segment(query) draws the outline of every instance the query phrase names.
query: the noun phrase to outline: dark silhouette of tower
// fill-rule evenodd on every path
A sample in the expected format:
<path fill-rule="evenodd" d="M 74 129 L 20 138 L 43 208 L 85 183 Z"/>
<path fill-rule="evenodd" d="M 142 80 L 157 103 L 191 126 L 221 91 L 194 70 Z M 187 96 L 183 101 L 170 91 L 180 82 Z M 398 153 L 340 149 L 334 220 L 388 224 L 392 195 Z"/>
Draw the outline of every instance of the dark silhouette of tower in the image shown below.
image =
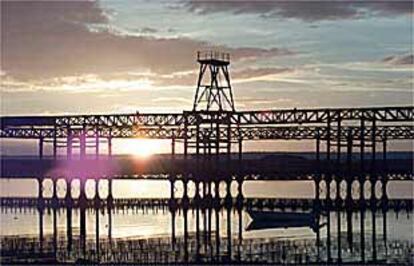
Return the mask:
<path fill-rule="evenodd" d="M 230 77 L 228 67 L 230 63 L 230 55 L 227 53 L 209 51 L 205 52 L 197 52 L 197 60 L 200 65 L 197 87 L 194 100 L 193 111 L 235 111 L 235 107 L 234 103 L 233 94 L 230 82 Z"/>
<path fill-rule="evenodd" d="M 193 111 L 188 113 L 194 117 L 195 123 L 185 129 L 189 131 L 193 130 L 197 133 L 184 141 L 184 154 L 186 157 L 188 149 L 194 149 L 196 155 L 213 155 L 226 154 L 230 156 L 232 140 L 232 127 L 231 118 L 235 110 L 233 94 L 230 82 L 230 77 L 228 67 L 230 63 L 230 55 L 227 53 L 209 51 L 207 52 L 197 52 L 197 61 L 200 66 L 196 92 L 194 100 Z"/>

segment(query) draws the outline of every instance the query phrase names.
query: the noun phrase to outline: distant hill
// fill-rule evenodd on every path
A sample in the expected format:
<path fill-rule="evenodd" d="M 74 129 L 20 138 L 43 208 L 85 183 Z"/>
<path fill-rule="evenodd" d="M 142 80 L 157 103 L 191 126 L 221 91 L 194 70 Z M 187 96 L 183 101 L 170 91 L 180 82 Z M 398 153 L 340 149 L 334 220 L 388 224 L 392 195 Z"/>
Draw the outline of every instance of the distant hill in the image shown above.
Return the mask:
<path fill-rule="evenodd" d="M 305 158 L 305 157 L 297 155 L 285 154 L 270 154 L 272 155 L 267 155 L 262 157 L 261 160 L 264 161 L 270 161 L 287 162 L 303 162 L 309 160 Z"/>

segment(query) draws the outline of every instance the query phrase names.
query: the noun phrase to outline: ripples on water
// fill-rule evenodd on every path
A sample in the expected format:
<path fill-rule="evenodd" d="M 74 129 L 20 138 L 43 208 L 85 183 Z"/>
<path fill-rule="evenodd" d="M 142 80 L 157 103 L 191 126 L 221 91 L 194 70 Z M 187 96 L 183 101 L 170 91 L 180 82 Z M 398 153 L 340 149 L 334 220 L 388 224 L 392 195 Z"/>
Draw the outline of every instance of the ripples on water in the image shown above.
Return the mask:
<path fill-rule="evenodd" d="M 313 230 L 309 227 L 284 228 L 246 231 L 247 227 L 252 221 L 245 210 L 254 206 L 266 206 L 277 199 L 251 199 L 249 205 L 229 208 L 224 207 L 190 208 L 186 211 L 178 205 L 177 210 L 169 208 L 168 201 L 157 201 L 157 193 L 166 194 L 169 188 L 160 182 L 156 192 L 154 183 L 149 183 L 141 182 L 139 189 L 129 186 L 130 191 L 140 192 L 148 198 L 152 194 L 152 199 L 145 200 L 135 199 L 132 203 L 121 206 L 116 205 L 110 210 L 106 207 L 85 209 L 47 206 L 40 208 L 34 207 L 11 208 L 3 206 L 1 210 L 1 246 L 2 262 L 85 262 L 89 261 L 115 263 L 140 262 L 156 263 L 167 262 L 240 262 L 291 263 L 346 262 L 411 263 L 413 251 L 413 231 L 412 208 L 401 208 L 397 211 L 392 208 L 377 208 L 374 217 L 371 209 L 347 211 L 340 211 L 322 206 L 316 210 L 311 200 L 292 211 L 288 203 L 296 200 L 296 206 L 302 199 L 296 199 L 297 189 L 286 193 L 290 185 L 298 189 L 294 184 L 280 183 L 274 189 L 264 182 L 265 187 L 275 195 L 287 195 L 292 199 L 287 199 L 285 209 L 272 204 L 274 211 L 316 213 L 320 225 L 319 230 Z M 308 185 L 302 188 L 302 198 L 312 194 L 312 187 Z M 243 190 L 252 196 L 255 192 L 247 183 Z M 118 193 L 122 195 L 125 184 L 118 183 Z M 85 229 L 81 224 L 81 215 L 85 215 Z M 177 185 L 177 198 L 181 188 Z M 89 192 L 89 197 L 93 198 L 93 192 Z M 146 185 L 153 190 L 145 190 Z M 362 213 L 365 220 L 361 224 Z"/>

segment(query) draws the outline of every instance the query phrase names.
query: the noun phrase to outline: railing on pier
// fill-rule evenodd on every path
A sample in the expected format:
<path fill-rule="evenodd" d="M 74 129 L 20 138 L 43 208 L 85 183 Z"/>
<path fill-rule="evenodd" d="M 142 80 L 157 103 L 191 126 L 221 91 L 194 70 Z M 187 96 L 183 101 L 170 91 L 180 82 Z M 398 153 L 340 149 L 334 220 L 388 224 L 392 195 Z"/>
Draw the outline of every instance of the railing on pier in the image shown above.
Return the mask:
<path fill-rule="evenodd" d="M 217 51 L 213 51 L 211 50 L 209 51 L 198 51 L 197 54 L 197 60 L 199 61 L 203 61 L 212 60 L 225 62 L 229 63 L 230 61 L 230 54 Z"/>

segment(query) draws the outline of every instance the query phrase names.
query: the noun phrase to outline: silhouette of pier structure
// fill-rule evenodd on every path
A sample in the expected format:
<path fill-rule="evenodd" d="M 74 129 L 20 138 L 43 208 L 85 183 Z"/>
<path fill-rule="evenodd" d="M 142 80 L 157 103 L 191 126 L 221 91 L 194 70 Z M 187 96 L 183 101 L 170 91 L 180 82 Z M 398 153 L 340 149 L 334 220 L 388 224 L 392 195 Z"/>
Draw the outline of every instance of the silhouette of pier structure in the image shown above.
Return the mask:
<path fill-rule="evenodd" d="M 193 107 L 192 111 L 164 114 L 157 113 L 149 114 L 136 113 L 130 114 L 75 115 L 47 116 L 9 116 L 1 117 L 0 138 L 37 139 L 39 146 L 39 164 L 45 159 L 44 144 L 52 143 L 52 158 L 57 160 L 58 150 L 64 149 L 69 162 L 74 161 L 76 156 L 74 150 L 78 151 L 80 161 L 86 162 L 75 175 L 64 171 L 51 176 L 54 192 L 58 179 L 63 175 L 66 181 L 67 193 L 69 200 L 72 179 L 76 178 L 80 180 L 81 198 L 85 198 L 84 187 L 89 175 L 87 168 L 91 168 L 87 156 L 92 152 L 98 160 L 102 154 L 101 145 L 107 145 L 107 153 L 111 158 L 113 149 L 113 138 L 142 138 L 171 140 L 172 161 L 176 152 L 176 141 L 183 142 L 183 155 L 192 167 L 190 171 L 186 165 L 181 169 L 170 170 L 166 179 L 171 180 L 172 188 L 177 179 L 183 180 L 185 188 L 190 180 L 196 182 L 196 188 L 203 184 L 203 192 L 208 194 L 212 183 L 226 182 L 228 189 L 232 180 L 236 179 L 240 192 L 244 180 L 248 178 L 244 170 L 243 143 L 252 140 L 315 140 L 316 153 L 310 176 L 315 183 L 316 199 L 325 189 L 328 199 L 333 195 L 339 201 L 341 191 L 348 195 L 344 197 L 351 203 L 353 183 L 358 190 L 363 203 L 362 187 L 366 184 L 372 188 L 372 195 L 377 182 L 383 189 L 383 197 L 387 197 L 386 186 L 388 181 L 398 176 L 412 181 L 412 166 L 407 167 L 409 174 L 389 174 L 387 162 L 387 146 L 390 141 L 414 140 L 414 106 L 396 107 L 306 109 L 236 111 L 229 71 L 230 55 L 216 52 L 198 52 L 197 61 L 200 67 Z M 102 172 L 100 176 L 95 176 L 97 187 L 100 179 L 108 179 L 109 198 L 112 197 L 112 185 L 113 173 Z M 44 175 L 27 172 L 26 176 L 35 177 L 39 182 L 39 197 L 41 197 L 45 177 L 52 174 L 46 170 Z M 231 153 L 237 153 L 236 168 L 223 174 L 223 157 L 228 168 L 232 160 Z M 9 162 L 4 161 L 1 178 L 11 178 L 4 169 Z M 76 163 L 68 163 L 70 172 Z M 359 159 L 355 162 L 355 154 L 359 154 Z M 17 168 L 25 168 L 21 163 Z M 188 198 L 185 191 L 184 198 Z"/>
<path fill-rule="evenodd" d="M 305 109 L 295 109 L 244 111 L 236 111 L 229 71 L 230 59 L 229 54 L 214 52 L 198 52 L 197 61 L 200 66 L 194 102 L 192 110 L 179 113 L 148 113 L 85 115 L 33 116 L 1 117 L 0 138 L 37 139 L 39 143 L 39 158 L 44 156 L 44 144 L 48 142 L 52 144 L 52 156 L 56 157 L 59 149 L 65 149 L 68 158 L 72 158 L 76 149 L 82 158 L 91 152 L 98 157 L 101 153 L 100 146 L 106 143 L 108 155 L 112 154 L 112 139 L 117 138 L 171 139 L 172 153 L 175 154 L 175 141 L 183 141 L 183 154 L 207 155 L 228 154 L 236 151 L 242 158 L 243 150 L 243 142 L 251 140 L 316 140 L 316 152 L 320 153 L 320 142 L 326 143 L 327 160 L 331 159 L 332 150 L 335 146 L 337 150 L 336 156 L 340 157 L 343 146 L 351 153 L 358 146 L 363 157 L 370 147 L 374 156 L 377 151 L 376 147 L 381 145 L 386 156 L 387 141 L 414 139 L 414 106 L 394 107 Z"/>

